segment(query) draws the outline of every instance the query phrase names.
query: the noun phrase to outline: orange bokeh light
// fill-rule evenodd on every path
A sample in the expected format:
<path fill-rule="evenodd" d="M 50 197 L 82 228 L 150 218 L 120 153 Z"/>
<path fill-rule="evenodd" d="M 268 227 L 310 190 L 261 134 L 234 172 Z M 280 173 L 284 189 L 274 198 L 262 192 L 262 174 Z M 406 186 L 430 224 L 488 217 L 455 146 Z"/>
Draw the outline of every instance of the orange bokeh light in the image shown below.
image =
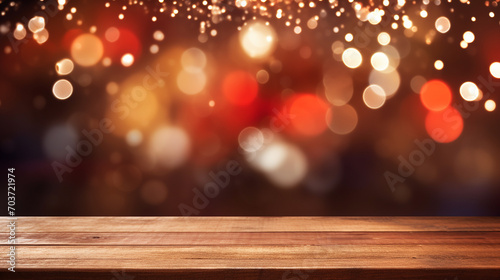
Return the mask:
<path fill-rule="evenodd" d="M 256 79 L 250 74 L 246 72 L 242 71 L 236 71 L 227 75 L 224 80 L 222 86 L 222 90 L 225 96 L 230 103 L 241 106 L 244 106 L 252 103 L 257 96 L 258 91 L 258 87 Z"/>
<path fill-rule="evenodd" d="M 440 111 L 445 109 L 451 104 L 452 98 L 451 90 L 446 83 L 440 80 L 434 80 L 429 81 L 424 84 L 420 91 L 420 96 L 422 104 L 429 110 L 434 111 Z"/>
<path fill-rule="evenodd" d="M 313 136 L 321 134 L 327 128 L 326 117 L 327 111 L 329 107 L 323 100 L 312 94 L 299 94 L 287 102 L 290 106 L 289 112 L 291 116 L 291 123 L 299 133 L 309 136 Z"/>
<path fill-rule="evenodd" d="M 463 130 L 463 119 L 460 113 L 453 107 L 449 106 L 445 110 L 439 111 L 429 111 L 426 117 L 425 124 L 426 129 L 431 138 L 437 142 L 444 143 L 448 143 L 453 141 L 457 139 L 461 134 Z"/>

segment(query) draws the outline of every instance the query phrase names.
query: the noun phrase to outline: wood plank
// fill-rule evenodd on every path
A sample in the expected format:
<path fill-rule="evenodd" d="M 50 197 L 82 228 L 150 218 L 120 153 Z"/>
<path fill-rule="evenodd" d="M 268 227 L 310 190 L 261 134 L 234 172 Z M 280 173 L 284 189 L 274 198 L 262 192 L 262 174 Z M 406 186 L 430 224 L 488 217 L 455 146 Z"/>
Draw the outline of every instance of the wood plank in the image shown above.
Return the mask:
<path fill-rule="evenodd" d="M 424 245 L 457 244 L 465 244 L 476 245 L 483 244 L 500 245 L 500 232 L 233 232 L 197 232 L 155 232 L 151 233 L 141 232 L 134 233 L 130 232 L 77 232 L 73 233 L 67 232 L 53 232 L 51 233 L 19 233 L 17 237 L 19 243 L 25 246 L 36 245 L 71 245 L 76 246 L 99 245 L 227 245 L 291 245 L 309 245 L 313 242 L 318 245 L 403 245 L 420 244 Z M 7 239 L 3 239 L 2 243 L 7 244 Z"/>
<path fill-rule="evenodd" d="M 46 269 L 71 269 L 75 270 L 86 269 L 110 270 L 115 269 L 191 269 L 195 268 L 206 269 L 238 268 L 259 269 L 271 269 L 344 268 L 415 269 L 424 267 L 428 269 L 454 269 L 475 268 L 490 269 L 499 268 L 500 246 L 479 246 L 475 245 L 445 246 L 440 245 L 402 246 L 380 245 L 358 246 L 348 245 L 326 246 L 257 246 L 249 245 L 247 246 L 52 246 L 49 251 L 46 246 L 19 246 L 17 253 L 20 260 L 18 270 L 36 269 L 42 267 Z M 6 255 L 7 251 L 4 245 L 0 255 Z M 7 268 L 6 262 L 0 264 L 2 270 Z"/>
<path fill-rule="evenodd" d="M 240 279 L 421 279 L 500 279 L 500 218 L 492 217 L 477 218 L 472 217 L 291 217 L 18 217 L 16 233 L 19 242 L 16 246 L 17 272 L 13 274 L 7 273 L 8 262 L 0 262 L 0 279 L 121 279 L 112 273 L 129 271 L 135 279 Z M 7 234 L 4 230 L 0 237 L 0 255 L 6 256 L 8 251 Z M 7 217 L 1 217 L 2 222 L 7 223 Z"/>
<path fill-rule="evenodd" d="M 341 231 L 345 232 L 364 231 L 480 231 L 500 231 L 500 225 L 499 218 L 493 217 L 307 217 L 302 217 L 18 217 L 18 229 L 22 232 L 144 232 L 296 232 Z M 6 223 L 8 217 L 1 217 L 0 222 Z"/>

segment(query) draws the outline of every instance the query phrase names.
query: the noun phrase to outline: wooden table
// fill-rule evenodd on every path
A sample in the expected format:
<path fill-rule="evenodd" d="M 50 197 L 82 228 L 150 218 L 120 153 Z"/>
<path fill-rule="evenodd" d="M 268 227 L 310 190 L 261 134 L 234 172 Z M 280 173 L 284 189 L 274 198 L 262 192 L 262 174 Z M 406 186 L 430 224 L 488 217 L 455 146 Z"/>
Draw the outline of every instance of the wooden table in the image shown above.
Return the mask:
<path fill-rule="evenodd" d="M 7 218 L 2 216 L 0 279 L 109 279 L 123 280 L 148 279 L 348 279 L 437 279 L 443 280 L 484 279 L 500 279 L 500 218 L 488 217 L 247 217 L 18 217 L 16 232 L 17 242 L 16 273 L 7 271 Z"/>

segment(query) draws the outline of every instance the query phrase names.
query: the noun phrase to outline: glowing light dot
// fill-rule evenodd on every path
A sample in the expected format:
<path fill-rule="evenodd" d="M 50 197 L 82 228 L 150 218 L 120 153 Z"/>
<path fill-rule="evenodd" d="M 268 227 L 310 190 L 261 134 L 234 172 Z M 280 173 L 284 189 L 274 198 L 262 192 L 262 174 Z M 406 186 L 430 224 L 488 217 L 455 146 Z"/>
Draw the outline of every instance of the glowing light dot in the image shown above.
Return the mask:
<path fill-rule="evenodd" d="M 474 34 L 470 31 L 466 31 L 463 35 L 463 38 L 465 42 L 469 43 L 469 44 L 473 42 L 475 38 Z"/>
<path fill-rule="evenodd" d="M 52 90 L 53 94 L 57 99 L 64 100 L 68 98 L 72 95 L 73 91 L 73 87 L 71 83 L 68 80 L 64 79 L 59 79 L 53 86 Z"/>
<path fill-rule="evenodd" d="M 389 44 L 391 40 L 391 38 L 389 34 L 385 32 L 381 32 L 377 37 L 377 40 L 380 45 L 384 46 Z"/>
<path fill-rule="evenodd" d="M 239 146 L 245 151 L 250 153 L 258 151 L 263 146 L 264 142 L 264 134 L 258 129 L 254 127 L 247 127 L 241 131 L 238 137 Z"/>
<path fill-rule="evenodd" d="M 44 29 L 45 27 L 45 20 L 44 18 L 39 16 L 35 16 L 29 21 L 28 26 L 29 30 L 34 33 L 36 33 Z"/>
<path fill-rule="evenodd" d="M 140 144 L 141 144 L 143 137 L 141 131 L 135 129 L 130 131 L 129 131 L 126 136 L 126 141 L 128 145 L 134 147 L 139 145 Z"/>
<path fill-rule="evenodd" d="M 498 79 L 500 79 L 500 62 L 495 62 L 491 64 L 489 69 L 492 76 Z"/>
<path fill-rule="evenodd" d="M 158 30 L 153 33 L 153 38 L 158 41 L 162 41 L 164 38 L 164 33 L 162 31 Z"/>
<path fill-rule="evenodd" d="M 112 62 L 111 58 L 107 57 L 105 57 L 104 59 L 103 57 L 102 64 L 103 66 L 107 67 L 111 65 L 112 63 Z"/>
<path fill-rule="evenodd" d="M 71 73 L 74 68 L 74 66 L 73 62 L 69 59 L 63 59 L 59 61 L 58 61 L 55 66 L 56 72 L 60 75 L 67 75 Z"/>
<path fill-rule="evenodd" d="M 241 46 L 246 54 L 252 58 L 262 58 L 267 56 L 273 51 L 276 44 L 276 34 L 274 30 L 271 26 L 259 21 L 250 22 L 250 23 L 243 27 L 240 33 L 239 40 Z"/>
<path fill-rule="evenodd" d="M 348 67 L 353 69 L 358 67 L 360 66 L 362 62 L 362 58 L 361 54 L 357 49 L 353 48 L 347 48 L 342 54 L 342 60 L 344 64 Z"/>
<path fill-rule="evenodd" d="M 426 10 L 422 10 L 420 13 L 420 15 L 422 18 L 426 18 L 428 16 L 428 12 Z"/>
<path fill-rule="evenodd" d="M 439 17 L 435 22 L 435 27 L 437 31 L 444 34 L 445 33 L 449 31 L 451 27 L 451 24 L 448 18 L 447 18 L 443 16 L 441 17 Z"/>
<path fill-rule="evenodd" d="M 438 70 L 442 70 L 444 66 L 444 65 L 443 61 L 439 60 L 436 60 L 434 64 L 435 69 Z"/>
<path fill-rule="evenodd" d="M 131 66 L 134 62 L 134 56 L 131 54 L 126 54 L 122 56 L 121 61 L 122 65 L 126 67 L 127 67 Z"/>
<path fill-rule="evenodd" d="M 105 33 L 105 39 L 110 42 L 114 42 L 118 40 L 120 36 L 120 33 L 118 29 L 114 27 L 111 27 L 107 29 Z"/>
<path fill-rule="evenodd" d="M 13 32 L 13 35 L 15 39 L 20 40 L 24 39 L 26 36 L 27 32 L 25 28 L 21 23 L 17 23 L 16 27 Z"/>
<path fill-rule="evenodd" d="M 210 108 L 211 107 L 214 107 L 215 105 L 215 101 L 214 100 L 210 100 L 208 104 Z"/>
<path fill-rule="evenodd" d="M 464 100 L 468 101 L 472 101 L 476 100 L 479 96 L 479 90 L 475 83 L 469 82 L 464 82 L 460 87 L 460 94 Z"/>
<path fill-rule="evenodd" d="M 49 33 L 48 33 L 47 29 L 42 29 L 42 30 L 36 33 L 34 33 L 33 37 L 38 44 L 42 44 L 46 42 L 47 41 L 49 37 Z"/>
<path fill-rule="evenodd" d="M 164 126 L 155 131 L 150 137 L 149 148 L 150 155 L 155 163 L 166 168 L 174 168 L 179 166 L 187 160 L 191 149 L 191 141 L 188 134 L 181 128 L 175 127 Z"/>
<path fill-rule="evenodd" d="M 184 70 L 190 72 L 194 73 L 197 72 L 204 70 L 203 69 L 206 65 L 207 61 L 205 53 L 201 50 L 197 48 L 190 48 L 183 52 L 182 56 L 181 57 L 181 64 Z"/>
<path fill-rule="evenodd" d="M 420 92 L 420 98 L 422 103 L 428 110 L 435 111 L 440 111 L 446 108 L 451 104 L 452 96 L 451 91 L 447 84 L 440 80 L 430 80 L 423 85 Z"/>
<path fill-rule="evenodd" d="M 342 106 L 335 106 L 327 111 L 326 118 L 327 124 L 331 131 L 337 134 L 342 135 L 348 134 L 354 130 L 358 122 L 358 117 L 356 111 L 352 106 L 348 105 L 344 105 Z"/>
<path fill-rule="evenodd" d="M 460 113 L 454 108 L 451 106 L 439 111 L 429 111 L 426 117 L 425 124 L 426 129 L 430 137 L 434 139 L 436 142 L 443 143 L 447 143 L 451 142 L 455 140 L 461 135 L 463 128 L 463 119 Z"/>
<path fill-rule="evenodd" d="M 91 66 L 96 64 L 101 58 L 103 54 L 104 50 L 103 45 L 100 39 L 96 36 L 92 34 L 82 34 L 76 38 L 73 42 L 71 46 L 71 55 L 74 62 L 82 66 Z"/>
<path fill-rule="evenodd" d="M 184 93 L 188 95 L 194 95 L 199 93 L 205 88 L 207 78 L 203 71 L 191 72 L 183 70 L 177 75 L 177 85 L 180 90 Z"/>
<path fill-rule="evenodd" d="M 347 33 L 345 36 L 345 40 L 348 42 L 351 42 L 353 39 L 353 35 L 351 33 Z"/>
<path fill-rule="evenodd" d="M 484 105 L 486 110 L 490 112 L 494 111 L 496 109 L 496 105 L 495 101 L 490 99 L 491 100 L 487 100 Z"/>
<path fill-rule="evenodd" d="M 159 46 L 155 44 L 154 44 L 150 46 L 150 51 L 153 55 L 154 54 L 158 53 L 159 49 Z"/>
<path fill-rule="evenodd" d="M 268 82 L 269 78 L 269 73 L 265 70 L 259 70 L 256 75 L 256 77 L 257 81 L 261 84 L 264 84 Z"/>
<path fill-rule="evenodd" d="M 363 100 L 366 106 L 371 109 L 377 109 L 383 106 L 386 100 L 386 95 L 384 91 L 380 86 L 376 85 L 370 85 L 364 90 L 363 95 Z"/>
<path fill-rule="evenodd" d="M 460 43 L 460 47 L 464 49 L 468 47 L 468 43 L 467 42 L 462 40 Z"/>
<path fill-rule="evenodd" d="M 381 52 L 376 52 L 378 53 L 373 54 L 371 58 L 371 63 L 373 68 L 378 71 L 383 71 L 387 69 L 389 65 L 389 59 L 386 54 Z"/>
<path fill-rule="evenodd" d="M 124 19 L 124 15 L 123 14 L 119 14 L 118 18 L 121 20 Z"/>
<path fill-rule="evenodd" d="M 118 93 L 119 89 L 119 87 L 117 83 L 115 82 L 109 82 L 106 86 L 106 91 L 108 94 L 113 95 L 117 93 Z"/>

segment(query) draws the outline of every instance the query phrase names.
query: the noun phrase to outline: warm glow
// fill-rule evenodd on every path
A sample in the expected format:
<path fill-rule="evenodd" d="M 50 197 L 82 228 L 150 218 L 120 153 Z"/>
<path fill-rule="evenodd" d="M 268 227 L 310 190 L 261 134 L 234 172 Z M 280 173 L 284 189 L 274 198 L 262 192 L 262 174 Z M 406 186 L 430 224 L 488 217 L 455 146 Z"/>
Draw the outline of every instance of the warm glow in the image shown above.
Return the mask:
<path fill-rule="evenodd" d="M 377 109 L 383 106 L 386 100 L 386 95 L 384 91 L 380 86 L 376 85 L 370 85 L 364 90 L 363 95 L 363 100 L 366 106 L 370 108 L 371 109 Z"/>
<path fill-rule="evenodd" d="M 249 23 L 243 27 L 241 31 L 239 40 L 242 47 L 246 54 L 252 58 L 260 58 L 268 56 L 274 50 L 276 43 L 276 34 L 274 30 L 271 26 L 264 23 L 260 21 L 255 21 Z"/>
<path fill-rule="evenodd" d="M 437 31 L 441 33 L 445 33 L 449 31 L 451 27 L 451 24 L 448 18 L 447 18 L 443 16 L 441 17 L 439 17 L 435 22 L 435 27 Z"/>
<path fill-rule="evenodd" d="M 432 138 L 437 142 L 443 143 L 447 143 L 451 142 L 455 140 L 461 135 L 463 128 L 463 120 L 461 114 L 457 110 L 450 106 L 441 111 L 429 111 L 426 118 L 425 122 L 425 126 L 428 134 Z"/>
<path fill-rule="evenodd" d="M 82 66 L 90 66 L 94 65 L 99 62 L 103 55 L 104 51 L 103 45 L 101 41 L 97 36 L 90 34 L 82 34 L 76 38 L 73 42 L 71 46 L 71 55 L 74 62 Z"/>
<path fill-rule="evenodd" d="M 73 62 L 69 59 L 63 59 L 59 61 L 58 61 L 55 66 L 56 72 L 60 75 L 67 75 L 71 73 L 74 68 L 74 66 Z"/>
<path fill-rule="evenodd" d="M 487 100 L 484 105 L 486 110 L 490 112 L 494 111 L 496 109 L 496 105 L 495 101 L 490 99 L 491 100 Z"/>
<path fill-rule="evenodd" d="M 257 96 L 258 92 L 258 85 L 256 79 L 250 74 L 246 72 L 242 71 L 236 71 L 227 75 L 224 80 L 222 86 L 222 91 L 225 96 L 230 103 L 237 105 L 244 106 L 252 103 Z"/>
<path fill-rule="evenodd" d="M 434 111 L 439 111 L 443 110 L 449 106 L 451 102 L 452 98 L 451 91 L 447 84 L 440 80 L 431 80 L 424 84 L 421 89 L 420 94 L 421 101 L 424 106 L 429 110 Z"/>
<path fill-rule="evenodd" d="M 345 50 L 344 51 L 342 55 L 342 60 L 347 67 L 352 68 L 356 68 L 360 66 L 362 62 L 362 58 L 361 54 L 357 49 L 353 48 L 349 48 Z"/>
<path fill-rule="evenodd" d="M 64 100 L 68 98 L 72 95 L 73 91 L 73 87 L 71 83 L 68 80 L 64 79 L 60 79 L 53 85 L 53 89 L 52 90 L 53 94 L 57 99 Z"/>
<path fill-rule="evenodd" d="M 304 135 L 313 136 L 321 134 L 327 128 L 326 119 L 326 113 L 328 109 L 328 105 L 323 100 L 312 94 L 300 94 L 291 98 L 287 103 L 292 105 L 289 106 L 290 114 L 295 116 L 291 120 L 292 124 L 297 131 L 298 132 Z"/>

